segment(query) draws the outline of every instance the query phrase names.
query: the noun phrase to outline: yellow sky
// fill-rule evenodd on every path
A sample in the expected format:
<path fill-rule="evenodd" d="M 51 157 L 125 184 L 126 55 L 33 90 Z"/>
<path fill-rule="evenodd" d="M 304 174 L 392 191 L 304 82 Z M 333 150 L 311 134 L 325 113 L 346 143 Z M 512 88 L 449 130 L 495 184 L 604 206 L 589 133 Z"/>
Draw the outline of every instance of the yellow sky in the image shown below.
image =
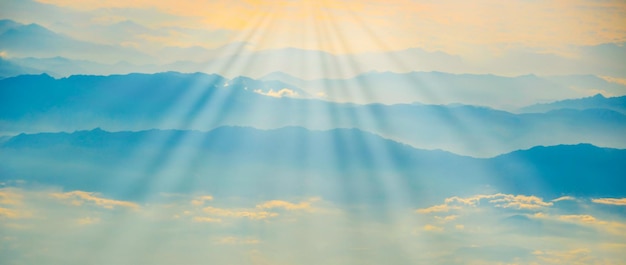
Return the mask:
<path fill-rule="evenodd" d="M 45 3 L 86 11 L 102 8 L 153 8 L 165 13 L 186 18 L 171 25 L 164 21 L 162 25 L 148 25 L 154 27 L 175 26 L 214 30 L 222 29 L 233 30 L 239 34 L 232 41 L 248 41 L 256 43 L 260 49 L 284 47 L 288 46 L 324 50 L 340 53 L 397 49 L 420 47 L 432 50 L 444 50 L 454 53 L 477 45 L 508 46 L 522 46 L 546 50 L 559 49 L 568 45 L 589 45 L 626 41 L 626 1 L 564 0 L 537 1 L 533 0 L 512 0 L 508 1 L 488 0 L 465 1 L 461 0 L 418 1 L 404 0 L 371 1 L 365 0 L 332 1 L 324 0 L 218 0 L 214 1 L 188 0 L 169 1 L 161 0 L 111 0 L 107 1 L 93 0 L 38 0 Z"/>

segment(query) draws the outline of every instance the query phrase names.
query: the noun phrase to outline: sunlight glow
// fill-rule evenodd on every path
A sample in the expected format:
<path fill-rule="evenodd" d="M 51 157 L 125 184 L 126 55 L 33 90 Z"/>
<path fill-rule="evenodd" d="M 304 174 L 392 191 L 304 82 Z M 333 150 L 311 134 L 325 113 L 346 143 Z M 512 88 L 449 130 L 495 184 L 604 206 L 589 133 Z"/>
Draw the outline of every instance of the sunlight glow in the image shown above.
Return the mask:
<path fill-rule="evenodd" d="M 152 1 L 6 0 L 0 12 L 0 264 L 249 264 L 621 264 L 626 250 L 626 137 L 626 44 L 626 3 L 617 0 L 479 1 L 443 0 L 341 1 L 319 0 Z"/>

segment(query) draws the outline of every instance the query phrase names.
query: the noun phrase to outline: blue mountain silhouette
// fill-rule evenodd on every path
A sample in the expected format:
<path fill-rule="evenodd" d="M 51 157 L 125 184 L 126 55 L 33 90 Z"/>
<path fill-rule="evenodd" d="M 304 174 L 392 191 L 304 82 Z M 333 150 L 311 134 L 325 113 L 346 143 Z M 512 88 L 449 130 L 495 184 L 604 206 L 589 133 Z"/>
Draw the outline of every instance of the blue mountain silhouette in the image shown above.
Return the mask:
<path fill-rule="evenodd" d="M 611 94 L 623 95 L 626 87 L 620 84 L 611 83 L 599 77 L 574 75 L 567 76 L 547 77 L 528 75 L 509 77 L 486 74 L 457 74 L 442 72 L 409 72 L 405 73 L 383 72 L 370 72 L 360 74 L 352 78 L 340 79 L 330 79 L 304 80 L 279 72 L 275 72 L 261 78 L 263 80 L 278 80 L 295 85 L 310 91 L 324 91 L 329 99 L 358 103 L 384 103 L 388 104 L 399 103 L 424 102 L 432 104 L 441 104 L 462 103 L 474 105 L 492 106 L 500 109 L 515 110 L 520 107 L 540 102 L 552 101 L 564 98 L 573 98 L 589 94 L 593 91 L 603 90 Z"/>
<path fill-rule="evenodd" d="M 112 45 L 99 44 L 75 39 L 69 36 L 55 32 L 40 25 L 36 24 L 23 24 L 8 20 L 3 20 L 0 24 L 0 50 L 8 52 L 13 57 L 55 57 L 60 56 L 85 60 L 114 63 L 121 60 L 133 58 L 139 60 L 146 60 L 150 58 L 141 52 L 130 48 Z M 106 53 L 109 56 L 101 56 Z M 50 70 L 54 71 L 54 69 L 45 69 Z"/>
<path fill-rule="evenodd" d="M 548 103 L 531 105 L 519 110 L 523 112 L 545 112 L 560 109 L 575 109 L 579 110 L 590 109 L 605 109 L 614 111 L 622 114 L 626 114 L 626 96 L 612 97 L 607 98 L 600 94 L 596 94 L 595 96 L 577 99 L 570 99 Z"/>
<path fill-rule="evenodd" d="M 375 203 L 386 203 L 391 196 L 386 189 L 392 186 L 399 187 L 397 191 L 415 201 L 433 203 L 448 196 L 477 194 L 489 186 L 492 191 L 520 194 L 530 194 L 553 198 L 564 195 L 585 196 L 626 196 L 624 185 L 626 150 L 601 148 L 586 144 L 537 147 L 486 159 L 466 157 L 442 151 L 421 150 L 355 129 L 337 129 L 326 131 L 312 131 L 299 127 L 289 127 L 272 130 L 262 130 L 246 127 L 222 127 L 208 132 L 172 130 L 153 130 L 133 132 L 109 132 L 99 129 L 66 133 L 21 134 L 4 140 L 0 145 L 0 181 L 25 180 L 29 183 L 41 183 L 71 189 L 97 191 L 123 198 L 140 200 L 155 192 L 202 192 L 232 196 L 267 196 L 271 193 L 294 196 L 323 196 L 337 201 L 360 200 Z"/>
<path fill-rule="evenodd" d="M 159 129 L 209 130 L 222 126 L 234 125 L 268 129 L 289 126 L 301 126 L 311 129 L 356 128 L 425 149 L 442 149 L 461 154 L 486 157 L 540 145 L 574 144 L 585 142 L 600 146 L 626 148 L 626 115 L 607 109 L 557 110 L 544 113 L 515 114 L 483 107 L 452 105 L 397 104 L 393 105 L 373 104 L 364 105 L 332 102 L 312 99 L 276 98 L 261 95 L 253 91 L 278 91 L 285 88 L 304 94 L 298 87 L 275 81 L 267 82 L 242 77 L 231 80 L 218 75 L 168 73 L 102 76 L 75 76 L 59 79 L 44 75 L 19 76 L 0 80 L 0 120 L 4 134 L 17 134 L 21 132 L 70 131 L 101 127 L 111 131 Z"/>

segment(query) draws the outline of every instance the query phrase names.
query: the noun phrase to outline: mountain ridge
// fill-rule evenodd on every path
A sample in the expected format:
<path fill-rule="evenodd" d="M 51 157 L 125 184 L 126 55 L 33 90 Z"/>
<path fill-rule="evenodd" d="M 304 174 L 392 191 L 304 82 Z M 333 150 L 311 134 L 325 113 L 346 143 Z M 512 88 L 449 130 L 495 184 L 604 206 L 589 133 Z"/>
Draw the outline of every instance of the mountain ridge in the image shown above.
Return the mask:
<path fill-rule="evenodd" d="M 598 108 L 606 109 L 618 112 L 626 115 L 626 96 L 605 97 L 605 96 L 599 93 L 593 96 L 580 98 L 562 100 L 548 103 L 535 104 L 520 109 L 519 111 L 523 113 L 546 112 L 558 109 L 575 109 L 580 110 Z"/>
<path fill-rule="evenodd" d="M 157 130 L 134 132 L 109 132 L 99 129 L 69 133 L 21 134 L 0 144 L 0 156 L 5 162 L 0 164 L 1 181 L 22 180 L 79 189 L 111 192 L 120 196 L 128 196 L 127 190 L 144 190 L 139 185 L 143 182 L 178 181 L 180 186 L 158 186 L 161 192 L 203 191 L 219 194 L 222 190 L 237 187 L 242 192 L 256 193 L 269 190 L 276 183 L 293 183 L 293 194 L 311 192 L 326 196 L 338 196 L 325 191 L 332 185 L 346 186 L 347 191 L 373 192 L 363 199 L 372 200 L 378 196 L 386 196 L 383 187 L 376 185 L 386 178 L 410 187 L 412 196 L 459 196 L 467 193 L 472 194 L 488 187 L 500 192 L 556 197 L 566 194 L 574 196 L 624 196 L 622 175 L 626 175 L 626 166 L 619 162 L 626 160 L 626 150 L 598 147 L 587 144 L 548 146 L 516 151 L 491 158 L 479 158 L 465 157 L 443 151 L 421 150 L 356 129 L 339 129 L 324 131 L 313 131 L 300 127 L 261 130 L 249 127 L 224 127 L 208 132 L 171 131 Z M 249 188 L 261 186 L 268 188 L 254 191 Z"/>
<path fill-rule="evenodd" d="M 57 79 L 44 75 L 23 76 L 0 80 L 0 118 L 5 136 L 24 132 L 51 131 L 69 131 L 101 127 L 111 131 L 157 129 L 190 129 L 206 131 L 223 125 L 237 125 L 268 129 L 289 126 L 302 126 L 310 129 L 357 128 L 423 149 L 441 149 L 460 154 L 485 157 L 534 146 L 588 142 L 599 146 L 626 147 L 623 136 L 626 131 L 626 115 L 608 110 L 562 110 L 543 113 L 526 113 L 518 114 L 490 108 L 469 105 L 383 104 L 375 103 L 369 104 L 339 103 L 311 98 L 293 98 L 280 95 L 261 95 L 267 91 L 276 92 L 285 88 L 296 91 L 300 88 L 283 83 L 259 81 L 247 78 L 235 79 L 246 82 L 235 82 L 220 75 L 209 75 L 201 73 L 188 74 L 173 72 L 155 74 L 137 74 L 102 76 L 80 75 Z"/>
<path fill-rule="evenodd" d="M 251 126 L 220 126 L 208 131 L 196 130 L 172 129 L 153 129 L 132 131 L 128 130 L 124 131 L 109 131 L 98 127 L 87 130 L 66 131 L 50 132 L 22 133 L 12 136 L 2 136 L 8 140 L 0 144 L 3 147 L 19 147 L 14 140 L 18 139 L 17 142 L 22 140 L 18 138 L 24 138 L 57 135 L 67 136 L 78 135 L 96 134 L 122 135 L 150 133 L 182 133 L 201 134 L 223 133 L 227 134 L 231 131 L 244 130 L 252 130 L 267 133 L 286 130 L 295 131 L 302 131 L 314 133 L 355 132 L 373 137 L 377 137 L 382 140 L 420 151 L 437 152 L 475 159 L 491 159 L 503 156 L 507 156 L 525 152 L 530 152 L 538 150 L 569 148 L 578 147 L 590 149 L 619 150 L 626 151 L 626 148 L 601 147 L 590 143 L 563 144 L 549 145 L 539 145 L 524 149 L 515 150 L 510 152 L 500 154 L 490 157 L 476 157 L 468 156 L 440 149 L 423 149 L 412 146 L 408 144 L 384 137 L 374 133 L 355 128 L 314 129 L 309 129 L 302 126 L 288 126 L 277 128 L 262 129 Z"/>

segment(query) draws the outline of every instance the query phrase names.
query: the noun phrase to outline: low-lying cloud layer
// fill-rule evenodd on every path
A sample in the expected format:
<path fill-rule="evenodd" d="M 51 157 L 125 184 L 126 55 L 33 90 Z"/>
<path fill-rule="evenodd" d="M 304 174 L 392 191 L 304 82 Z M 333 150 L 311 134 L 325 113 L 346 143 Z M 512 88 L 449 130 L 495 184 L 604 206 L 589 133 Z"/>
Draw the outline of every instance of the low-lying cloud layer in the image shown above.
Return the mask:
<path fill-rule="evenodd" d="M 620 264 L 623 252 L 626 248 L 626 217 L 618 213 L 623 205 L 611 205 L 609 210 L 598 203 L 608 198 L 555 198 L 550 200 L 531 195 L 515 194 L 482 194 L 466 197 L 449 197 L 441 204 L 415 210 L 399 208 L 384 211 L 366 206 L 348 205 L 339 206 L 321 198 L 258 201 L 248 198 L 218 198 L 208 195 L 161 194 L 153 201 L 140 203 L 120 200 L 91 192 L 79 191 L 61 192 L 55 188 L 20 184 L 0 188 L 2 255 L 6 261 L 47 262 L 51 264 L 80 264 L 96 256 L 123 264 L 147 260 L 154 264 L 165 264 L 174 259 L 197 263 L 206 251 L 215 259 L 243 264 L 257 264 L 251 256 L 261 256 L 279 264 L 314 264 L 318 262 L 341 264 L 347 260 L 386 261 L 395 264 L 408 264 L 419 261 L 441 264 L 587 264 L 591 263 Z M 106 235 L 109 241 L 85 244 L 92 237 Z M 323 250 L 327 255 L 310 261 L 306 258 Z M 136 245 L 121 243 L 124 238 L 135 238 Z M 52 248 L 62 253 L 75 253 L 62 256 L 45 250 Z M 170 254 L 147 255 L 159 249 Z M 192 252 L 201 246 L 206 246 L 203 252 Z M 290 248 L 289 252 L 278 251 L 281 246 Z M 251 258 L 242 260 L 236 259 L 240 255 Z M 308 242 L 294 242 L 295 237 Z M 394 253 L 392 258 L 383 251 Z M 145 241 L 156 237 L 159 241 Z"/>

